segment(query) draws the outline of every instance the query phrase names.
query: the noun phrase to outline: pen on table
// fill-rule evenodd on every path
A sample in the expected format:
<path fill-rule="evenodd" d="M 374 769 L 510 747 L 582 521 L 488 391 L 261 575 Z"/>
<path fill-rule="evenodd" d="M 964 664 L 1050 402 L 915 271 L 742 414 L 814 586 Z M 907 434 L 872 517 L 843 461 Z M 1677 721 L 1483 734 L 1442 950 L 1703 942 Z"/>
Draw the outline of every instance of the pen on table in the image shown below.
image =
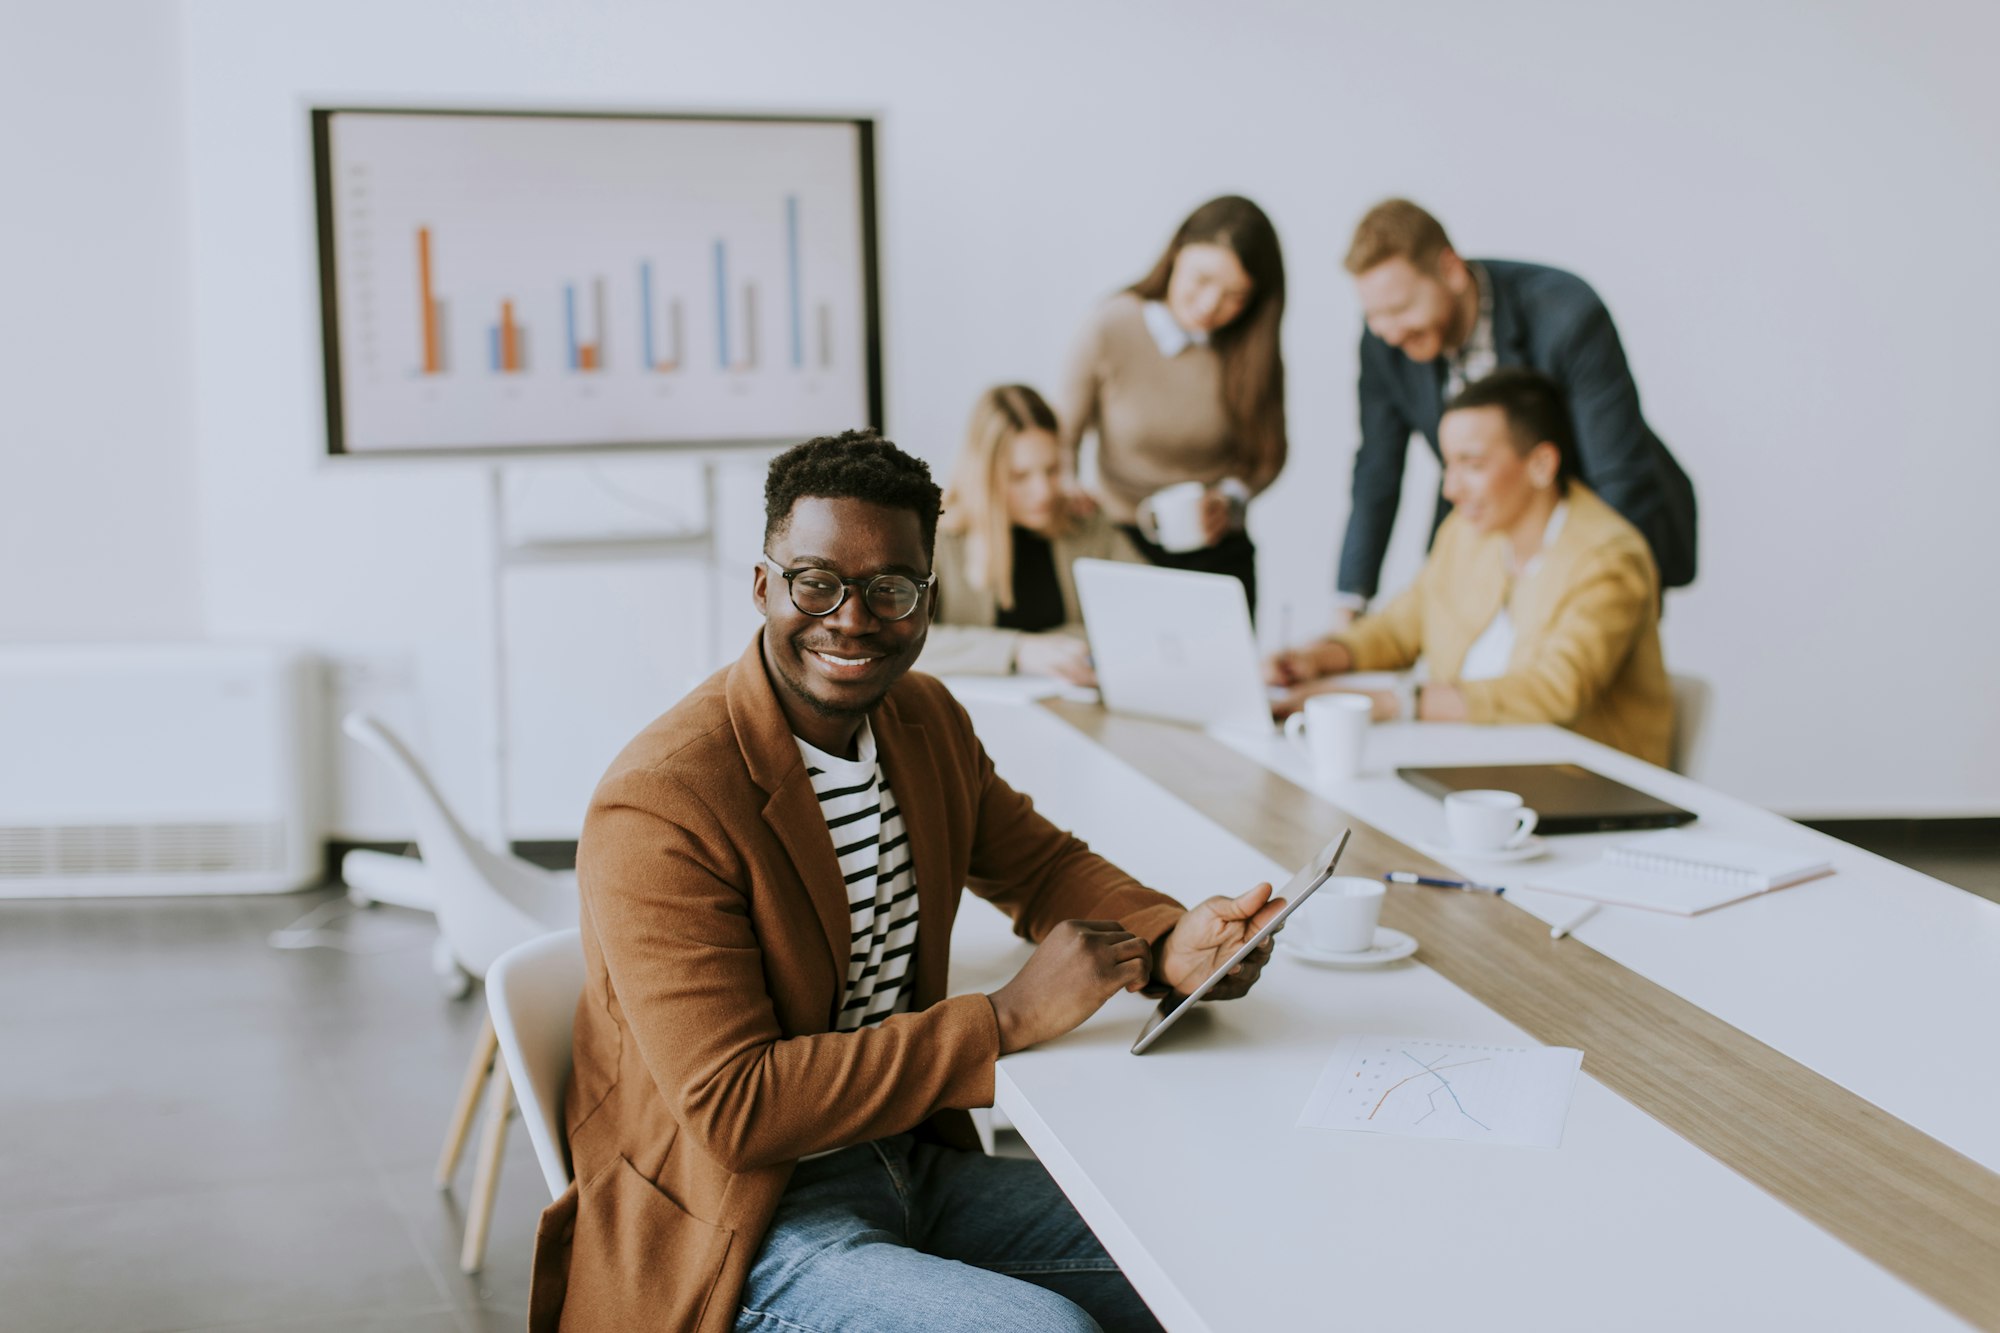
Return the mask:
<path fill-rule="evenodd" d="M 1552 940 L 1563 938 L 1592 917 L 1600 910 L 1601 904 L 1592 903 L 1566 922 L 1551 927 L 1550 936 Z"/>
<path fill-rule="evenodd" d="M 1503 895 L 1506 891 L 1504 886 L 1490 886 L 1473 882 L 1427 876 L 1412 872 L 1386 872 L 1382 877 L 1385 882 L 1451 889 L 1498 895 Z"/>

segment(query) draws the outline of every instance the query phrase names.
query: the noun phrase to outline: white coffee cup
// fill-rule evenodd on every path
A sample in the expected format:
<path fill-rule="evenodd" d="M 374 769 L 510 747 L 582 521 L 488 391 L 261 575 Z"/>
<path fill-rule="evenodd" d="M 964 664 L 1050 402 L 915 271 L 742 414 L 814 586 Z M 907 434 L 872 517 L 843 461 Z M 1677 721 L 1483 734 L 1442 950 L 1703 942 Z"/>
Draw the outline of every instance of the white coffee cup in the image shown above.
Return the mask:
<path fill-rule="evenodd" d="M 1201 549 L 1207 546 L 1202 515 L 1208 487 L 1197 481 L 1188 481 L 1163 488 L 1142 500 L 1136 510 L 1136 524 L 1147 539 L 1167 551 L 1183 553 Z"/>
<path fill-rule="evenodd" d="M 1337 876 L 1328 880 L 1286 923 L 1285 931 L 1300 931 L 1302 942 L 1315 949 L 1336 953 L 1360 953 L 1372 948 L 1386 886 L 1381 881 L 1358 876 Z"/>
<path fill-rule="evenodd" d="M 1481 789 L 1448 793 L 1443 800 L 1447 840 L 1452 846 L 1470 851 L 1500 851 L 1518 848 L 1526 842 L 1538 822 L 1537 812 L 1526 807 L 1518 794 L 1501 790 Z"/>
<path fill-rule="evenodd" d="M 1311 760 L 1315 783 L 1326 783 L 1350 780 L 1359 775 L 1374 701 L 1364 694 L 1329 693 L 1307 697 L 1301 710 L 1286 720 L 1284 731 L 1290 740 L 1303 736 Z"/>

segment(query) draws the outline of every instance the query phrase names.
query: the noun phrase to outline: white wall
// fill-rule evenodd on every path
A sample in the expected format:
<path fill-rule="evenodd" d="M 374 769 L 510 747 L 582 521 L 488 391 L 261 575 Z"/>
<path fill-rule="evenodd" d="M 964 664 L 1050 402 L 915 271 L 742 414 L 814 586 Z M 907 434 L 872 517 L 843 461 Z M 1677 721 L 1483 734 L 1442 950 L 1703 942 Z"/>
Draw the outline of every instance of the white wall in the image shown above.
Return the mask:
<path fill-rule="evenodd" d="M 194 636 L 200 633 L 193 448 L 186 163 L 180 14 L 177 5 L 89 2 L 53 5 L 7 0 L 0 8 L 0 156 L 9 180 L 0 217 L 0 405 L 0 642 Z"/>
<path fill-rule="evenodd" d="M 2000 812 L 2000 709 L 1985 688 L 1997 647 L 1986 514 L 2000 488 L 2000 442 L 1983 398 L 2000 354 L 1990 222 L 2000 211 L 2000 96 L 1982 65 L 2000 22 L 1960 4 L 1607 6 L 1442 4 L 1424 10 L 1285 4 L 760 5 L 347 3 L 339 7 L 200 0 L 187 8 L 186 77 L 194 223 L 204 624 L 213 633 L 300 636 L 361 662 L 360 693 L 415 684 L 405 703 L 455 800 L 478 810 L 488 713 L 484 476 L 457 466 L 322 465 L 306 106 L 314 102 L 863 111 L 879 114 L 889 423 L 895 439 L 942 465 L 978 389 L 1004 377 L 1052 383 L 1073 330 L 1093 299 L 1139 274 L 1188 207 L 1223 190 L 1250 193 L 1271 211 L 1287 244 L 1293 465 L 1255 514 L 1271 611 L 1288 603 L 1300 631 L 1323 615 L 1355 434 L 1352 386 L 1358 311 L 1338 260 L 1354 218 L 1378 196 L 1406 192 L 1437 210 L 1467 252 L 1557 261 L 1595 282 L 1618 316 L 1653 422 L 1693 474 L 1703 502 L 1703 581 L 1668 607 L 1670 661 L 1716 683 L 1706 780 L 1791 813 Z M 586 785 L 616 739 L 666 703 L 696 663 L 659 628 L 678 586 L 661 570 L 651 580 L 576 578 L 561 601 L 566 644 L 536 650 L 537 780 L 564 764 Z M 755 536 L 755 475 L 734 480 L 731 549 Z M 558 832 L 571 810 L 516 808 L 521 831 Z M 593 693 L 590 737 L 570 725 L 562 688 Z M 387 817 L 364 786 L 351 788 L 350 829 Z"/>

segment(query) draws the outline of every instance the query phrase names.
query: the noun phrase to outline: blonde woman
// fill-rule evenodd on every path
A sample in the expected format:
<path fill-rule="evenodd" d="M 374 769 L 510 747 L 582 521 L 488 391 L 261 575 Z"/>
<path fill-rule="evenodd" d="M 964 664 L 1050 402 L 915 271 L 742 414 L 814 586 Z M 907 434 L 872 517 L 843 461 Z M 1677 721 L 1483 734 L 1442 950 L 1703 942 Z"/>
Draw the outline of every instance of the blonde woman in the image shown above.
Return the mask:
<path fill-rule="evenodd" d="M 1116 525 L 1100 512 L 1079 513 L 1068 452 L 1059 444 L 1056 414 L 1033 388 L 1007 384 L 987 391 L 975 406 L 965 442 L 945 496 L 934 561 L 939 598 L 921 664 L 932 675 L 1032 673 L 1083 685 L 1095 684 L 1071 572 L 1072 562 L 1080 556 L 1138 562 L 1142 557 Z"/>

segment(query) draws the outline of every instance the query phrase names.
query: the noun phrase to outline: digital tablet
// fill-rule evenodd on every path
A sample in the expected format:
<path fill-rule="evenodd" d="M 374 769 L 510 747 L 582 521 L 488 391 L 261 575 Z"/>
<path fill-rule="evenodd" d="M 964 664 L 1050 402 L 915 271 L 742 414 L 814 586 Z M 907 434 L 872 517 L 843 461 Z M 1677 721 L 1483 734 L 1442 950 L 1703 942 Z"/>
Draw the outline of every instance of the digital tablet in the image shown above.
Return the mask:
<path fill-rule="evenodd" d="M 1331 877 L 1351 833 L 1349 828 L 1327 844 L 1273 896 L 1285 898 L 1286 904 L 1276 917 L 1255 933 L 1227 958 L 1187 996 L 1171 994 L 1164 998 L 1146 1021 L 1130 1049 L 1133 1054 L 1143 1053 L 1196 1001 L 1200 999 L 1256 948 L 1274 935 L 1290 915 Z"/>

